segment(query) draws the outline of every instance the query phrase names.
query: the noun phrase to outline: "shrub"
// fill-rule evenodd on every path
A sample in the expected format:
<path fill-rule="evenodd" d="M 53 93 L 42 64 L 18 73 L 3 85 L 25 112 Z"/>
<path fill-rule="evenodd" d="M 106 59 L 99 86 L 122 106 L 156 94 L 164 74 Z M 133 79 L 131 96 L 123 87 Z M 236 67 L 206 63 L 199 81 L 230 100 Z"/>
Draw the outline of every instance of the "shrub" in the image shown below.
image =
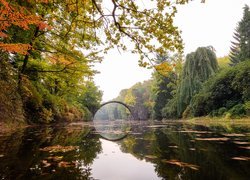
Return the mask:
<path fill-rule="evenodd" d="M 244 105 L 242 104 L 238 104 L 236 105 L 229 110 L 228 113 L 229 113 L 231 118 L 239 118 L 244 116 L 245 114 L 246 116 L 246 111 Z"/>
<path fill-rule="evenodd" d="M 210 114 L 210 115 L 215 116 L 221 115 L 222 112 L 216 111 L 222 107 L 225 107 L 226 109 L 230 109 L 234 107 L 239 108 L 238 104 L 243 104 L 250 100 L 250 60 L 240 63 L 236 66 L 225 69 L 209 79 L 204 85 L 202 90 L 198 94 L 193 97 L 191 101 L 191 105 L 192 113 L 196 116 L 202 116 Z M 231 111 L 236 114 L 236 109 Z"/>
<path fill-rule="evenodd" d="M 218 112 L 218 116 L 222 116 L 226 113 L 227 109 L 224 107 L 223 107 L 219 109 Z"/>
<path fill-rule="evenodd" d="M 245 102 L 244 107 L 245 105 L 246 115 L 250 116 L 250 101 L 246 101 L 248 102 Z"/>
<path fill-rule="evenodd" d="M 192 113 L 191 108 L 192 107 L 188 106 L 187 107 L 184 112 L 183 111 L 182 118 L 186 119 L 184 118 L 188 118 L 192 117 L 192 115 L 191 111 Z"/>

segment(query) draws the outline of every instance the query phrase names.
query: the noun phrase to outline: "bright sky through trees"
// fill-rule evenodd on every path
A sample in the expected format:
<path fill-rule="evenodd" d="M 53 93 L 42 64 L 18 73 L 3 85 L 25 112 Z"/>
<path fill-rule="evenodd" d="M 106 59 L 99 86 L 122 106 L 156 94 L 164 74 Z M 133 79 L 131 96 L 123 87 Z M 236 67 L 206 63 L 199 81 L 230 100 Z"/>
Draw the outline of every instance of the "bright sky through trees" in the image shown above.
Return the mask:
<path fill-rule="evenodd" d="M 179 7 L 175 22 L 182 32 L 182 36 L 185 47 L 184 52 L 186 54 L 196 49 L 201 46 L 207 46 L 211 45 L 215 48 L 217 57 L 223 56 L 228 54 L 233 37 L 233 33 L 237 23 L 242 17 L 243 8 L 245 4 L 250 5 L 250 0 L 206 0 L 205 5 L 199 1 L 190 2 L 190 3 Z M 123 52 L 120 53 L 115 49 L 104 56 L 104 59 L 102 63 L 95 66 L 95 67 L 100 73 L 95 76 L 95 82 L 103 92 L 103 101 L 107 101 L 118 96 L 119 91 L 122 89 L 128 88 L 137 82 L 149 79 L 151 76 L 152 71 L 138 66 L 138 60 L 139 56 Z"/>

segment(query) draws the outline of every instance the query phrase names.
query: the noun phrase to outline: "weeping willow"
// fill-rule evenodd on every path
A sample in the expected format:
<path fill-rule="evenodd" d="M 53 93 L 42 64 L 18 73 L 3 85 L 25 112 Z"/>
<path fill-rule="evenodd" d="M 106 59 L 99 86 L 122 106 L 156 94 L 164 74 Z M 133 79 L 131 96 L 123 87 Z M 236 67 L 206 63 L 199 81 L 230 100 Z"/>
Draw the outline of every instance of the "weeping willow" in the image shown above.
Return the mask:
<path fill-rule="evenodd" d="M 211 47 L 199 47 L 196 51 L 191 53 L 186 56 L 186 60 L 183 69 L 181 81 L 177 93 L 177 113 L 180 118 L 183 112 L 189 104 L 192 97 L 194 95 L 199 92 L 202 86 L 203 82 L 204 82 L 212 75 L 218 70 L 218 65 L 215 53 Z"/>

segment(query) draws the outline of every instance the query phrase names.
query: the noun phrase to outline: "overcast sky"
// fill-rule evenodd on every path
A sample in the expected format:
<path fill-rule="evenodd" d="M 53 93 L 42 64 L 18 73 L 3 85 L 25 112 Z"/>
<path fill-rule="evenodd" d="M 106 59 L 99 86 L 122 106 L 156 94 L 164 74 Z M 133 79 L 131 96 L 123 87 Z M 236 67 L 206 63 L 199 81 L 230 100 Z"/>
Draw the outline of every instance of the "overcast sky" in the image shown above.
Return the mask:
<path fill-rule="evenodd" d="M 216 50 L 217 58 L 228 54 L 231 44 L 232 38 L 237 22 L 241 20 L 244 6 L 245 4 L 250 5 L 250 0 L 206 0 L 205 4 L 200 3 L 200 0 L 196 0 L 193 2 L 179 7 L 177 15 L 175 19 L 175 23 L 182 32 L 182 37 L 184 42 L 185 48 L 184 50 L 185 54 L 196 50 L 197 47 L 212 45 Z M 118 96 L 120 90 L 128 88 L 135 84 L 137 82 L 141 82 L 150 78 L 152 71 L 138 66 L 138 56 L 127 52 L 121 54 L 115 49 L 106 54 L 101 64 L 97 64 L 95 67 L 100 73 L 95 76 L 95 83 L 103 92 L 103 102 L 110 100 Z"/>

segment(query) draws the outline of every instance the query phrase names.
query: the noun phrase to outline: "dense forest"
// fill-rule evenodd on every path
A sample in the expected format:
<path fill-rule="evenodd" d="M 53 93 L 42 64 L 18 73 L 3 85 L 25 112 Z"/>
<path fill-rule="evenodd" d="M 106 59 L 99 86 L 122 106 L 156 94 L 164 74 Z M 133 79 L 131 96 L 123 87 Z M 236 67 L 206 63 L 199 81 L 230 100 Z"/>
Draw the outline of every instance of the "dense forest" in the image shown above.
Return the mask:
<path fill-rule="evenodd" d="M 243 17 L 236 28 L 230 54 L 222 58 L 216 58 L 215 52 L 212 46 L 204 47 L 198 47 L 196 51 L 188 54 L 184 60 L 183 53 L 183 44 L 178 28 L 173 25 L 173 19 L 177 11 L 175 6 L 189 1 L 178 1 L 175 5 L 168 2 L 156 1 L 157 12 L 148 10 L 142 11 L 131 1 L 118 2 L 112 1 L 111 11 L 106 11 L 101 2 L 93 0 L 81 1 L 74 1 L 26 0 L 16 1 L 0 0 L 0 112 L 0 122 L 8 122 L 48 123 L 62 121 L 89 120 L 101 104 L 102 93 L 94 83 L 93 78 L 97 72 L 93 70 L 93 63 L 101 62 L 103 54 L 115 47 L 122 50 L 129 50 L 124 42 L 129 39 L 134 45 L 132 52 L 140 54 L 139 65 L 145 67 L 155 69 L 151 80 L 136 84 L 132 87 L 122 91 L 116 99 L 134 107 L 140 119 L 169 119 L 211 115 L 212 116 L 241 117 L 249 114 L 250 108 L 250 16 L 249 6 L 245 5 Z M 158 55 L 152 59 L 149 55 L 153 52 Z M 152 44 L 151 38 L 157 40 L 157 44 Z M 170 10 L 164 16 L 165 9 Z"/>
<path fill-rule="evenodd" d="M 246 4 L 244 8 L 243 18 L 239 22 L 236 28 L 234 35 L 230 53 L 228 56 L 217 58 L 213 46 L 203 47 L 198 47 L 197 50 L 186 55 L 185 60 L 181 54 L 157 56 L 157 65 L 154 66 L 155 70 L 151 79 L 142 83 L 138 83 L 128 89 L 122 90 L 116 99 L 135 107 L 139 117 L 143 119 L 172 119 L 187 118 L 204 116 L 234 118 L 238 118 L 250 115 L 250 31 L 250 13 L 249 8 Z"/>

